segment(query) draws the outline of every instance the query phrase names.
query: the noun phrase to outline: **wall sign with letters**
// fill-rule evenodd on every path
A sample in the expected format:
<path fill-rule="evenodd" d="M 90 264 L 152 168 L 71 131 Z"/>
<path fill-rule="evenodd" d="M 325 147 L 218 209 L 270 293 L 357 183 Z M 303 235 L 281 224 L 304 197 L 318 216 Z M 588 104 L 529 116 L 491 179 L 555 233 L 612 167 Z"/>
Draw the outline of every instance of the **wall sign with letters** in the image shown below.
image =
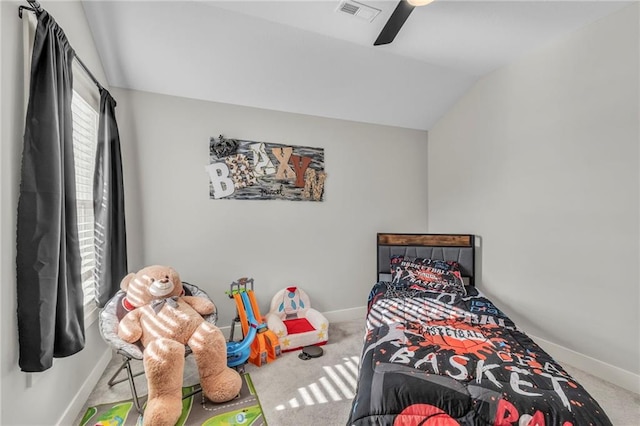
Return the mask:
<path fill-rule="evenodd" d="M 218 138 L 210 138 L 209 155 L 210 164 L 205 167 L 210 179 L 209 191 L 211 199 L 271 200 L 278 199 L 296 201 L 323 201 L 326 174 L 324 170 L 324 149 L 272 143 L 225 139 L 221 134 Z"/>

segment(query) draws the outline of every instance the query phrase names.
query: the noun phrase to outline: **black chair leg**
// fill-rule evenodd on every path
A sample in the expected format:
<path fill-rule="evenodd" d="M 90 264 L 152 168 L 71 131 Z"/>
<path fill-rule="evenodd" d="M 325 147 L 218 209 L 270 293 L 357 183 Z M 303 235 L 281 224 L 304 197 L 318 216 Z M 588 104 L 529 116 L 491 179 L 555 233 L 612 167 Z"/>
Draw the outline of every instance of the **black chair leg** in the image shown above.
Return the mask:
<path fill-rule="evenodd" d="M 138 398 L 137 391 L 134 380 L 134 378 L 145 373 L 142 371 L 135 373 L 132 372 L 130 359 L 123 355 L 123 362 L 117 370 L 110 379 L 108 383 L 110 387 L 128 380 L 131 391 L 133 402 L 138 412 L 142 414 L 143 410 Z M 122 378 L 118 378 L 122 370 L 126 370 L 126 377 Z"/>
<path fill-rule="evenodd" d="M 138 396 L 134 378 L 143 374 L 144 374 L 144 371 L 133 373 L 130 359 L 123 355 L 123 362 L 107 383 L 110 387 L 128 380 L 134 405 L 137 411 L 142 414 L 144 410 Z M 197 386 L 194 390 L 182 397 L 184 399 L 192 396 L 202 391 L 201 387 Z M 126 370 L 126 377 L 122 378 L 117 378 L 123 370 Z M 244 365 L 236 367 L 240 373 L 244 373 Z"/>
<path fill-rule="evenodd" d="M 138 373 L 133 375 L 130 362 L 127 360 L 125 368 L 126 368 L 130 387 L 133 399 L 133 401 L 137 411 L 142 415 L 143 411 L 138 397 L 137 390 L 135 385 L 134 378 L 138 375 L 142 374 L 143 372 Z"/>

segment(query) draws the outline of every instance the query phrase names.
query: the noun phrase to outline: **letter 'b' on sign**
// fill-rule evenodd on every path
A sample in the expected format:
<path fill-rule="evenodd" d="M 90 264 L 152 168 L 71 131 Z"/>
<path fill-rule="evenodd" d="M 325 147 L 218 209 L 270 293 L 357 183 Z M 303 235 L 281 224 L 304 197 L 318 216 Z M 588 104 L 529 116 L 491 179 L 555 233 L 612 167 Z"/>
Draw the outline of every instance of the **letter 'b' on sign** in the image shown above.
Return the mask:
<path fill-rule="evenodd" d="M 222 198 L 234 194 L 235 188 L 233 181 L 229 176 L 229 167 L 224 163 L 214 163 L 205 167 L 210 176 L 210 180 L 213 191 L 213 197 L 216 199 Z"/>

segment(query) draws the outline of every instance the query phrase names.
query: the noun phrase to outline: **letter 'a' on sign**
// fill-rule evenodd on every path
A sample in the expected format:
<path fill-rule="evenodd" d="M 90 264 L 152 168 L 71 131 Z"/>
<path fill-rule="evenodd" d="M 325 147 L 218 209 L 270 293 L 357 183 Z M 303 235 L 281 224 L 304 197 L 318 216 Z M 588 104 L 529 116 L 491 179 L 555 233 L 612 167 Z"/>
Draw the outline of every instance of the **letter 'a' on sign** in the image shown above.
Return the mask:
<path fill-rule="evenodd" d="M 261 176 L 275 174 L 276 172 L 276 168 L 266 152 L 265 143 L 258 142 L 250 145 L 250 148 L 253 153 L 254 172 L 255 176 Z"/>
<path fill-rule="evenodd" d="M 235 187 L 233 181 L 229 176 L 230 172 L 228 166 L 224 163 L 214 163 L 205 167 L 206 171 L 209 173 L 211 185 L 213 192 L 213 198 L 218 199 L 223 198 L 233 194 L 235 190 Z"/>

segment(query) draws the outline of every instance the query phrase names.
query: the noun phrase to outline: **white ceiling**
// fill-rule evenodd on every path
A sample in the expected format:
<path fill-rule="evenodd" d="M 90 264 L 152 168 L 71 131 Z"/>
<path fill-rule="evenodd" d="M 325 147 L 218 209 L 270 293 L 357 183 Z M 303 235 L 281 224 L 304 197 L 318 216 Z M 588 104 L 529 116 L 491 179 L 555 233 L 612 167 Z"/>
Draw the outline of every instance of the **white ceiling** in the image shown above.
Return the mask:
<path fill-rule="evenodd" d="M 624 7 L 630 1 L 482 1 L 436 0 L 433 4 L 415 9 L 392 44 L 374 47 L 373 42 L 396 6 L 397 1 L 364 0 L 360 2 L 382 10 L 372 22 L 337 11 L 340 0 L 256 1 L 110 1 L 84 0 L 84 7 L 110 86 L 134 89 L 191 98 L 334 118 L 427 130 L 483 75 Z"/>

